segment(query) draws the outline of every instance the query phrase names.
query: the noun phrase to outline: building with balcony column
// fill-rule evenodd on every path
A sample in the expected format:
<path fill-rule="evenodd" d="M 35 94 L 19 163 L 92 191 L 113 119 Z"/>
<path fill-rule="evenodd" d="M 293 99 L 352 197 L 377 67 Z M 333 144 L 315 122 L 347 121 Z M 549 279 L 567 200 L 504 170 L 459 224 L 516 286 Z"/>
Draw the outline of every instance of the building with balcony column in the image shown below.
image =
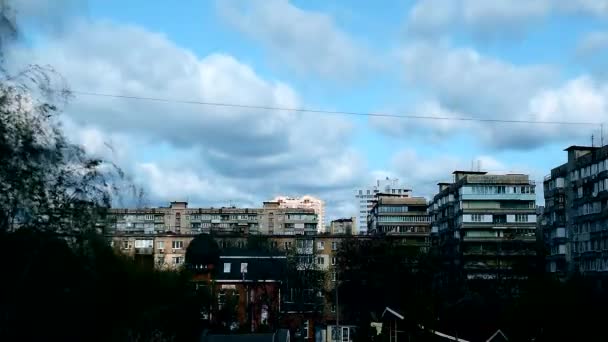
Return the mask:
<path fill-rule="evenodd" d="M 568 157 L 567 162 L 551 170 L 551 174 L 545 177 L 545 220 L 544 231 L 545 245 L 547 252 L 546 265 L 548 271 L 564 275 L 570 275 L 577 273 L 587 275 L 608 275 L 608 147 L 571 146 L 566 149 Z"/>
<path fill-rule="evenodd" d="M 399 179 L 386 177 L 386 179 L 376 181 L 374 185 L 357 189 L 355 191 L 356 208 L 358 208 L 356 226 L 358 231 L 354 234 L 366 234 L 368 229 L 367 225 L 368 221 L 367 220 L 369 214 L 374 204 L 375 195 L 379 193 L 392 194 L 407 197 L 411 196 L 411 190 L 404 187 L 400 184 Z"/>
<path fill-rule="evenodd" d="M 536 202 L 535 185 L 526 174 L 508 174 L 498 175 L 472 171 L 454 171 L 452 183 L 439 183 L 439 193 L 435 195 L 429 206 L 432 223 L 432 230 L 437 239 L 436 246 L 442 259 L 445 272 L 443 282 L 485 279 L 496 279 L 510 277 L 514 279 L 524 277 L 536 264 Z"/>
<path fill-rule="evenodd" d="M 378 193 L 375 197 L 374 204 L 368 216 L 368 233 L 374 235 L 399 235 L 404 237 L 406 243 L 417 246 L 426 251 L 430 244 L 430 218 L 427 212 L 427 202 L 425 198 L 421 197 L 405 197 L 398 195 Z"/>
<path fill-rule="evenodd" d="M 106 221 L 100 224 L 107 234 L 119 233 L 136 234 L 162 234 L 166 233 L 187 234 L 213 233 L 218 234 L 268 234 L 307 235 L 317 233 L 318 225 L 317 213 L 311 208 L 284 208 L 277 202 L 265 202 L 262 208 L 239 208 L 235 207 L 221 208 L 189 208 L 187 202 L 171 202 L 169 207 L 130 209 L 116 208 L 110 209 Z"/>
<path fill-rule="evenodd" d="M 277 235 L 313 235 L 317 233 L 318 225 L 318 217 L 314 209 L 310 208 L 296 208 L 282 207 L 280 202 L 271 201 L 269 202 L 264 202 L 262 212 L 260 218 L 260 228 L 259 232 L 262 234 Z"/>
<path fill-rule="evenodd" d="M 324 201 L 315 197 L 308 195 L 300 197 L 294 197 L 278 196 L 270 202 L 275 202 L 279 203 L 279 208 L 302 209 L 313 209 L 317 215 L 317 232 L 321 233 L 325 231 L 325 205 Z"/>
<path fill-rule="evenodd" d="M 355 216 L 350 218 L 344 218 L 333 220 L 331 221 L 329 233 L 333 235 L 351 235 L 357 231 L 356 226 L 357 220 Z"/>

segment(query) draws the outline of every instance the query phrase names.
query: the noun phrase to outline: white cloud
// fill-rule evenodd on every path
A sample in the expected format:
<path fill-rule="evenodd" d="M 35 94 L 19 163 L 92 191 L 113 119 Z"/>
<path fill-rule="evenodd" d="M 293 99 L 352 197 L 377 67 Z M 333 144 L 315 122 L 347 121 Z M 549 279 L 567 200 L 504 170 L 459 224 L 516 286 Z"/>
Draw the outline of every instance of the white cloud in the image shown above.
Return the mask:
<path fill-rule="evenodd" d="M 407 27 L 410 32 L 427 36 L 443 35 L 461 29 L 468 31 L 479 37 L 490 38 L 498 36 L 511 36 L 520 34 L 539 21 L 552 14 L 570 15 L 578 14 L 602 17 L 608 16 L 608 0 L 491 0 L 419 0 L 409 11 L 407 21 Z"/>
<path fill-rule="evenodd" d="M 236 29 L 269 49 L 268 55 L 270 60 L 279 60 L 302 74 L 313 73 L 326 78 L 341 80 L 354 80 L 373 66 L 372 60 L 374 56 L 335 23 L 332 17 L 324 13 L 301 9 L 285 0 L 259 0 L 251 2 L 217 1 L 219 12 L 227 22 Z"/>
<path fill-rule="evenodd" d="M 608 118 L 606 107 L 606 90 L 607 85 L 588 76 L 582 76 L 562 82 L 558 81 L 556 72 L 550 67 L 539 65 L 516 65 L 483 55 L 470 48 L 456 48 L 440 43 L 416 42 L 405 47 L 403 52 L 406 80 L 410 86 L 424 90 L 426 98 L 413 108 L 417 115 L 511 120 L 563 122 L 605 122 Z M 402 120 L 400 125 L 394 120 L 385 120 L 381 123 L 376 122 L 375 127 L 393 136 L 408 134 L 412 131 L 436 138 L 444 138 L 449 135 L 466 133 L 477 139 L 481 144 L 497 148 L 510 148 L 531 149 L 550 142 L 559 141 L 571 143 L 595 132 L 599 128 L 589 125 L 575 125 L 537 124 L 452 121 L 446 122 L 416 121 Z"/>
<path fill-rule="evenodd" d="M 390 166 L 395 172 L 397 176 L 409 186 L 413 187 L 414 195 L 419 196 L 423 196 L 430 200 L 438 191 L 437 183 L 442 182 L 452 182 L 452 172 L 458 170 L 478 170 L 485 171 L 489 173 L 503 174 L 510 173 L 520 173 L 529 174 L 531 180 L 539 179 L 542 174 L 530 165 L 525 165 L 507 164 L 493 156 L 485 155 L 471 155 L 469 160 L 464 156 L 456 156 L 447 154 L 427 155 L 423 155 L 411 148 L 407 148 L 395 153 L 392 159 Z"/>
<path fill-rule="evenodd" d="M 117 160 L 125 170 L 133 173 L 135 181 L 146 189 L 153 204 L 158 205 L 184 195 L 194 203 L 225 205 L 231 200 L 237 205 L 257 205 L 279 192 L 294 195 L 309 193 L 322 197 L 330 193 L 337 208 L 350 201 L 350 189 L 367 167 L 358 153 L 349 148 L 352 125 L 346 118 L 282 111 L 256 110 L 76 95 L 66 111 L 65 127 L 70 137 L 83 144 L 90 153 Z M 12 59 L 14 67 L 27 61 L 51 65 L 64 76 L 73 90 L 125 95 L 290 108 L 304 106 L 297 92 L 286 83 L 261 77 L 249 66 L 229 55 L 218 53 L 200 57 L 170 41 L 164 35 L 147 31 L 139 27 L 103 22 L 80 21 L 60 35 L 54 36 L 31 48 L 15 50 Z M 115 150 L 106 147 L 108 142 Z"/>

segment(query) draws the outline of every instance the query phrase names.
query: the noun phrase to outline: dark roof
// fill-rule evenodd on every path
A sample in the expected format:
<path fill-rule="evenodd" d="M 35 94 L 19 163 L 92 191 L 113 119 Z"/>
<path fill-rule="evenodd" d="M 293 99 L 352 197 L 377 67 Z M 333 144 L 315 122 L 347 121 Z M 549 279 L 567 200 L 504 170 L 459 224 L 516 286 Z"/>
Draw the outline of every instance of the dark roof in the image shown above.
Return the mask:
<path fill-rule="evenodd" d="M 337 219 L 330 221 L 333 222 L 352 222 L 352 218 L 339 218 L 341 219 Z"/>
<path fill-rule="evenodd" d="M 231 281 L 256 281 L 265 280 L 280 281 L 285 277 L 287 265 L 287 260 L 285 256 L 220 256 L 219 264 L 215 278 L 216 280 Z M 225 272 L 225 264 L 230 264 L 229 272 Z M 246 262 L 246 272 L 241 272 L 241 268 Z"/>
<path fill-rule="evenodd" d="M 452 173 L 454 174 L 474 174 L 483 175 L 488 173 L 484 171 L 467 171 L 457 170 Z"/>
<path fill-rule="evenodd" d="M 594 150 L 599 149 L 599 147 L 585 146 L 577 145 L 573 145 L 565 149 L 564 150 L 564 151 L 579 150 Z"/>

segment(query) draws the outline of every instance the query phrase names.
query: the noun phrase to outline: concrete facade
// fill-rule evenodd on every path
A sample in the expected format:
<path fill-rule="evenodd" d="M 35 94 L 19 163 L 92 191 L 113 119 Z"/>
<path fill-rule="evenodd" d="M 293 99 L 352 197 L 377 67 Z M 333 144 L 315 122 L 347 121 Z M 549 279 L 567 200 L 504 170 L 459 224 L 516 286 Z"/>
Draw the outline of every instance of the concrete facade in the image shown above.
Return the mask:
<path fill-rule="evenodd" d="M 346 218 L 338 219 L 331 221 L 330 228 L 330 234 L 335 235 L 351 235 L 357 232 L 356 224 L 357 220 L 355 216 L 351 218 Z"/>
<path fill-rule="evenodd" d="M 300 197 L 294 197 L 278 196 L 274 198 L 271 202 L 278 202 L 280 208 L 303 209 L 313 209 L 317 215 L 317 232 L 322 234 L 325 230 L 325 205 L 324 201 L 315 197 L 308 195 Z"/>
<path fill-rule="evenodd" d="M 368 233 L 382 235 L 397 235 L 402 236 L 406 239 L 406 243 L 421 247 L 425 252 L 430 245 L 430 233 L 431 229 L 430 217 L 427 211 L 427 202 L 425 198 L 421 197 L 404 197 L 400 195 L 387 194 L 377 193 L 373 206 L 368 217 Z"/>
<path fill-rule="evenodd" d="M 364 234 L 368 232 L 367 222 L 367 218 L 374 204 L 375 195 L 378 193 L 382 193 L 400 195 L 406 197 L 411 196 L 411 190 L 404 187 L 400 184 L 399 179 L 395 178 L 392 179 L 387 177 L 386 179 L 376 181 L 374 185 L 356 189 L 354 194 L 355 198 L 355 206 L 357 209 L 357 230 L 356 234 Z"/>
<path fill-rule="evenodd" d="M 313 234 L 317 232 L 318 222 L 317 215 L 312 208 L 283 208 L 276 202 L 265 202 L 262 208 L 189 208 L 187 202 L 171 202 L 169 207 L 134 209 L 124 209 L 116 208 L 110 209 L 104 228 L 107 232 L 130 233 L 157 234 L 167 233 L 188 234 L 213 233 L 222 234 L 285 234 L 290 235 Z"/>
<path fill-rule="evenodd" d="M 551 170 L 550 174 L 545 177 L 544 184 L 545 207 L 543 225 L 543 233 L 546 255 L 546 271 L 565 276 L 577 273 L 588 275 L 605 275 L 608 271 L 608 147 L 572 146 L 566 149 L 568 157 L 567 162 Z"/>
<path fill-rule="evenodd" d="M 439 183 L 439 192 L 429 204 L 429 211 L 432 221 L 432 231 L 436 238 L 436 244 L 444 264 L 446 275 L 454 275 L 461 280 L 494 279 L 514 277 L 523 277 L 536 260 L 536 206 L 535 183 L 529 179 L 528 175 L 514 174 L 497 175 L 471 171 L 455 171 L 453 183 Z"/>

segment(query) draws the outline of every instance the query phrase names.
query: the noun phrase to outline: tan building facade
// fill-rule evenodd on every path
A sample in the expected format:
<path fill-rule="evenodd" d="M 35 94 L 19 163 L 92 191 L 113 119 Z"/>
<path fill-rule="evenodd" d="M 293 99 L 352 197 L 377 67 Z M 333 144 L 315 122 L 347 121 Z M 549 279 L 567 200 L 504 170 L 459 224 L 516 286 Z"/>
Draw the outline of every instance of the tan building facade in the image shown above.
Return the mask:
<path fill-rule="evenodd" d="M 322 233 L 325 229 L 325 205 L 324 201 L 315 197 L 308 195 L 300 197 L 294 197 L 278 196 L 274 198 L 271 202 L 275 202 L 279 203 L 279 207 L 283 208 L 304 209 L 313 209 L 317 215 L 318 222 L 317 223 L 317 228 L 316 232 Z"/>
<path fill-rule="evenodd" d="M 335 235 L 351 235 L 357 231 L 356 224 L 356 217 L 338 219 L 331 221 L 330 228 L 330 234 Z"/>
<path fill-rule="evenodd" d="M 134 209 L 122 209 L 118 208 L 110 209 L 107 221 L 105 223 L 106 233 L 157 234 L 171 233 L 184 234 L 215 233 L 220 234 L 280 234 L 293 235 L 314 234 L 317 230 L 318 218 L 313 208 L 284 208 L 275 202 L 266 202 L 262 208 L 238 208 L 234 207 L 222 208 L 189 208 L 187 202 L 171 202 L 169 207 Z"/>

